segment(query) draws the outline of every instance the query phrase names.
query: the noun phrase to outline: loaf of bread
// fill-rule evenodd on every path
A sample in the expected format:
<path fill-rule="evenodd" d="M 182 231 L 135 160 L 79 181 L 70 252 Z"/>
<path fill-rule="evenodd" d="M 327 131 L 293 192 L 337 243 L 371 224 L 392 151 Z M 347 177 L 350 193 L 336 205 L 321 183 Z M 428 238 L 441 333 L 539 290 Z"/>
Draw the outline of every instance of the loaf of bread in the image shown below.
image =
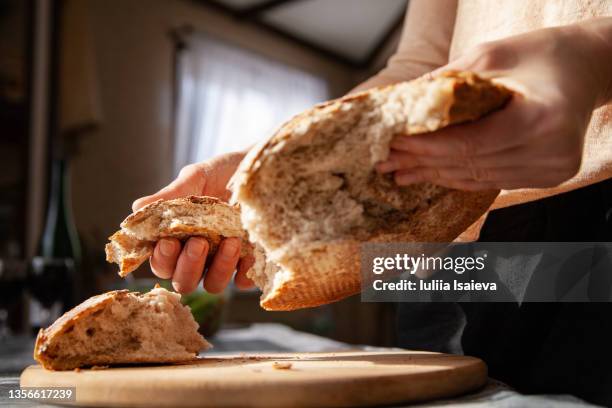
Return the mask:
<path fill-rule="evenodd" d="M 393 136 L 427 133 L 451 125 L 474 120 L 502 107 L 513 95 L 508 89 L 470 73 L 450 72 L 435 78 L 424 78 L 351 95 L 319 105 L 298 115 L 282 126 L 271 139 L 251 150 L 232 179 L 233 201 L 240 204 L 242 221 L 252 241 L 262 246 L 269 260 L 279 267 L 253 269 L 248 274 L 263 291 L 261 306 L 269 310 L 290 310 L 333 302 L 360 291 L 360 244 L 364 242 L 450 242 L 486 211 L 499 191 L 465 192 L 425 183 L 399 188 L 389 176 L 375 172 L 375 164 L 386 159 Z"/>
<path fill-rule="evenodd" d="M 241 258 L 250 255 L 256 257 L 256 267 L 261 268 L 263 256 L 260 250 L 256 255 L 253 246 L 248 241 L 246 231 L 242 228 L 239 209 L 216 198 L 204 196 L 191 196 L 182 198 L 167 200 L 159 200 L 144 207 L 127 217 L 121 224 L 121 229 L 109 238 L 110 242 L 106 246 L 106 261 L 116 263 L 120 266 L 119 274 L 123 277 L 137 268 L 152 255 L 156 242 L 163 237 L 171 237 L 183 240 L 193 236 L 205 237 L 209 244 L 209 256 L 214 254 L 222 238 L 229 237 L 237 237 L 243 240 Z"/>
<path fill-rule="evenodd" d="M 181 304 L 179 295 L 158 287 L 147 293 L 141 294 L 124 290 L 114 291 L 90 298 L 66 313 L 48 328 L 40 331 L 35 343 L 34 358 L 46 368 L 53 370 L 67 370 L 87 366 L 138 363 L 163 363 L 187 361 L 195 359 L 199 350 L 208 349 L 210 345 L 198 332 L 198 327 L 188 307 Z"/>

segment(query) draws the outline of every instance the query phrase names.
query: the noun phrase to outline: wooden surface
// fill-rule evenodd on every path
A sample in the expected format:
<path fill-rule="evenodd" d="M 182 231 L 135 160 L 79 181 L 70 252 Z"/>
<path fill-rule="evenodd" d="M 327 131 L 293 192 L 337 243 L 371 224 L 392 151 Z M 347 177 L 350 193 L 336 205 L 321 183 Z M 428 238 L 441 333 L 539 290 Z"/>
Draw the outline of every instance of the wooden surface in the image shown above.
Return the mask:
<path fill-rule="evenodd" d="M 39 366 L 30 366 L 22 373 L 20 381 L 22 387 L 76 387 L 77 405 L 119 407 L 156 407 L 259 406 L 263 407 L 284 406 L 361 406 L 423 401 L 454 396 L 474 390 L 484 385 L 487 379 L 486 365 L 476 358 L 432 353 L 405 351 L 357 352 L 260 354 L 205 357 L 196 362 L 182 365 L 114 367 L 106 369 L 57 372 L 44 370 Z M 292 366 L 287 369 L 274 368 L 275 362 Z"/>

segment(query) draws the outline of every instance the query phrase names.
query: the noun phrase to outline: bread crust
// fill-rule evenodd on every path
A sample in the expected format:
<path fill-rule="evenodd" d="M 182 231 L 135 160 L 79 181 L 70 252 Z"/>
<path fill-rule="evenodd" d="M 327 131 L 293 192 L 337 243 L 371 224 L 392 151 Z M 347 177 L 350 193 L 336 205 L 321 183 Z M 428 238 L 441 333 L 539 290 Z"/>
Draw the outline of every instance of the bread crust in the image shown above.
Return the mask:
<path fill-rule="evenodd" d="M 123 228 L 128 228 L 142 221 L 151 215 L 155 211 L 159 209 L 163 210 L 171 206 L 184 206 L 195 205 L 214 206 L 218 205 L 229 206 L 228 204 L 215 197 L 205 196 L 198 196 L 192 195 L 169 200 L 160 199 L 141 208 L 127 217 L 120 225 Z"/>
<path fill-rule="evenodd" d="M 440 188 L 440 193 L 429 203 L 420 206 L 408 219 L 361 237 L 345 237 L 339 240 L 311 245 L 304 243 L 298 253 L 294 252 L 273 259 L 281 268 L 291 272 L 268 293 L 263 294 L 260 305 L 268 310 L 291 310 L 330 303 L 359 292 L 361 287 L 359 254 L 361 242 L 450 242 L 466 229 L 488 209 L 498 194 L 498 190 L 471 192 Z M 504 106 L 512 96 L 512 91 L 469 72 L 447 72 L 436 78 L 415 80 L 411 86 L 419 86 L 426 82 L 437 81 L 444 97 L 439 101 L 438 110 L 444 114 L 416 123 L 409 123 L 399 134 L 410 135 L 431 132 L 447 126 L 477 119 Z M 262 169 L 293 144 L 304 143 L 305 134 L 297 131 L 301 124 L 323 111 L 330 115 L 340 115 L 345 104 L 365 99 L 376 93 L 384 94 L 400 84 L 377 88 L 324 103 L 296 116 L 280 128 L 273 137 L 251 150 L 232 179 L 233 201 L 238 203 L 248 212 L 258 212 L 257 208 L 251 204 L 258 200 L 253 188 L 260 182 L 259 175 Z M 265 242 L 259 242 L 250 230 L 252 240 L 268 249 Z M 394 187 L 398 189 L 409 189 L 418 187 Z M 250 229 L 245 219 L 244 225 Z M 277 252 L 283 251 L 273 248 Z"/>
<path fill-rule="evenodd" d="M 346 239 L 327 243 L 323 245 L 317 244 L 311 246 L 305 245 L 301 254 L 293 254 L 279 261 L 283 268 L 300 272 L 293 275 L 291 279 L 278 286 L 277 290 L 263 297 L 260 303 L 263 309 L 274 311 L 288 311 L 332 303 L 361 292 L 361 269 L 360 257 L 362 241 L 354 239 Z M 450 242 L 471 224 L 466 220 L 476 219 L 486 211 L 497 195 L 497 191 L 487 191 L 465 197 L 459 190 L 453 190 L 434 205 L 417 213 L 415 217 L 425 221 L 413 224 L 413 229 L 410 224 L 403 225 L 404 231 L 381 233 L 369 238 L 367 242 L 432 242 Z M 440 219 L 449 220 L 445 228 L 439 228 L 436 222 Z"/>
<path fill-rule="evenodd" d="M 33 358 L 41 364 L 44 368 L 51 370 L 63 370 L 76 368 L 74 362 L 56 358 L 52 356 L 49 350 L 52 344 L 64 334 L 73 328 L 75 324 L 108 307 L 114 302 L 130 296 L 145 296 L 128 290 L 115 290 L 99 295 L 91 297 L 67 312 L 59 318 L 48 328 L 39 330 L 34 347 Z M 168 357 L 161 359 L 157 356 L 135 358 L 127 354 L 121 359 L 120 363 L 124 364 L 131 363 L 158 362 L 178 362 L 187 360 L 183 358 L 179 359 Z M 200 345 L 204 348 L 209 348 L 210 344 L 200 335 Z M 109 364 L 116 363 L 116 361 L 96 361 L 96 364 Z M 193 352 L 193 359 L 196 358 L 197 353 Z"/>
<path fill-rule="evenodd" d="M 214 255 L 222 239 L 229 237 L 238 237 L 243 241 L 240 258 L 253 255 L 253 247 L 248 241 L 247 233 L 242 228 L 240 222 L 239 207 L 230 205 L 216 198 L 207 196 L 189 196 L 170 200 L 158 200 L 140 209 L 126 218 L 121 224 L 122 229 L 118 231 L 109 238 L 110 242 L 105 247 L 107 261 L 119 264 L 119 275 L 124 277 L 136 269 L 152 255 L 156 242 L 162 238 L 175 238 L 181 241 L 193 236 L 204 237 L 209 243 L 209 255 Z M 198 215 L 201 221 L 193 223 L 180 222 L 180 217 L 173 221 L 171 215 L 165 215 L 171 209 L 189 210 Z M 141 223 L 152 222 L 154 231 L 146 236 L 140 236 L 134 231 Z M 231 233 L 222 234 L 215 226 L 222 222 Z"/>
<path fill-rule="evenodd" d="M 130 290 L 118 290 L 91 297 L 66 313 L 56 320 L 52 325 L 45 329 L 40 329 L 36 339 L 33 356 L 35 360 L 48 369 L 62 369 L 56 365 L 51 357 L 48 353 L 48 347 L 53 339 L 65 332 L 78 321 L 85 318 L 98 310 L 102 309 L 115 300 L 121 297 L 127 296 Z"/>
<path fill-rule="evenodd" d="M 438 78 L 447 78 L 452 80 L 452 87 L 449 91 L 449 97 L 444 101 L 448 114 L 432 127 L 418 124 L 412 126 L 404 133 L 408 135 L 426 133 L 438 130 L 449 125 L 478 119 L 483 116 L 483 111 L 487 113 L 500 108 L 508 102 L 513 93 L 503 86 L 481 78 L 472 72 L 465 72 L 449 71 L 441 74 Z M 301 123 L 318 112 L 327 109 L 338 113 L 346 103 L 368 98 L 371 93 L 391 89 L 399 84 L 395 84 L 382 87 L 377 87 L 364 91 L 321 103 L 297 115 L 281 126 L 273 136 L 252 148 L 241 163 L 235 175 L 230 182 L 230 187 L 233 192 L 232 201 L 241 205 L 240 195 L 248 193 L 250 184 L 269 155 L 273 154 L 275 150 L 282 148 L 281 144 L 297 137 L 293 132 Z M 465 106 L 456 99 L 471 91 L 476 91 L 480 96 L 474 99 L 479 101 L 477 106 Z M 429 79 L 421 78 L 411 82 L 426 81 Z"/>

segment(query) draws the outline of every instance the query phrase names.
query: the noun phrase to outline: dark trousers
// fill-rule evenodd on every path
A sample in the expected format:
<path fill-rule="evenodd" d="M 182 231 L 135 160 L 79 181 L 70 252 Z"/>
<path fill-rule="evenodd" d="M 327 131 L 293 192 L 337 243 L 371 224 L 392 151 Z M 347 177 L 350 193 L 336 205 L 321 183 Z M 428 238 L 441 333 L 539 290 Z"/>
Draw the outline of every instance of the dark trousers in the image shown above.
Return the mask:
<path fill-rule="evenodd" d="M 400 346 L 408 348 L 425 348 L 433 351 L 460 352 L 481 358 L 488 364 L 490 376 L 505 382 L 524 393 L 561 393 L 574 395 L 594 403 L 612 406 L 612 303 L 470 303 L 441 303 L 421 304 L 401 303 L 398 310 L 398 338 Z M 571 192 L 525 204 L 491 212 L 481 232 L 480 242 L 612 242 L 612 179 Z"/>

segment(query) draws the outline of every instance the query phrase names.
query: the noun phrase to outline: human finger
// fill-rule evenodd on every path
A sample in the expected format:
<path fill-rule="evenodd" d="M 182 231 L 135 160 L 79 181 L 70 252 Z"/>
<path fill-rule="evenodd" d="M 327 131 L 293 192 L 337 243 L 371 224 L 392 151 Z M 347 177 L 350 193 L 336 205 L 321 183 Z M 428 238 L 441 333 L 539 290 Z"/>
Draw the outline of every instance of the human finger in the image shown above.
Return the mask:
<path fill-rule="evenodd" d="M 217 293 L 222 292 L 231 279 L 233 274 L 236 269 L 239 259 L 241 247 L 241 240 L 235 237 L 231 237 L 223 240 L 220 244 L 206 275 L 204 279 L 204 287 L 208 292 Z"/>
<path fill-rule="evenodd" d="M 151 269 L 155 275 L 162 279 L 169 279 L 173 276 L 176 265 L 181 249 L 181 243 L 175 238 L 163 238 L 157 242 L 150 260 Z"/>
<path fill-rule="evenodd" d="M 194 290 L 203 273 L 206 259 L 209 248 L 208 242 L 203 237 L 191 237 L 186 242 L 177 261 L 176 267 L 172 279 L 172 283 L 175 290 L 180 293 L 188 293 Z"/>
<path fill-rule="evenodd" d="M 255 286 L 254 282 L 246 275 L 247 271 L 254 265 L 255 260 L 253 256 L 249 255 L 241 259 L 238 266 L 238 269 L 234 278 L 234 282 L 237 288 L 243 290 L 250 289 Z"/>
<path fill-rule="evenodd" d="M 134 212 L 146 205 L 151 203 L 160 199 L 171 199 L 183 197 L 191 195 L 200 195 L 204 189 L 206 182 L 206 174 L 196 165 L 190 165 L 183 168 L 176 179 L 166 186 L 154 194 L 139 198 L 131 205 Z"/>

